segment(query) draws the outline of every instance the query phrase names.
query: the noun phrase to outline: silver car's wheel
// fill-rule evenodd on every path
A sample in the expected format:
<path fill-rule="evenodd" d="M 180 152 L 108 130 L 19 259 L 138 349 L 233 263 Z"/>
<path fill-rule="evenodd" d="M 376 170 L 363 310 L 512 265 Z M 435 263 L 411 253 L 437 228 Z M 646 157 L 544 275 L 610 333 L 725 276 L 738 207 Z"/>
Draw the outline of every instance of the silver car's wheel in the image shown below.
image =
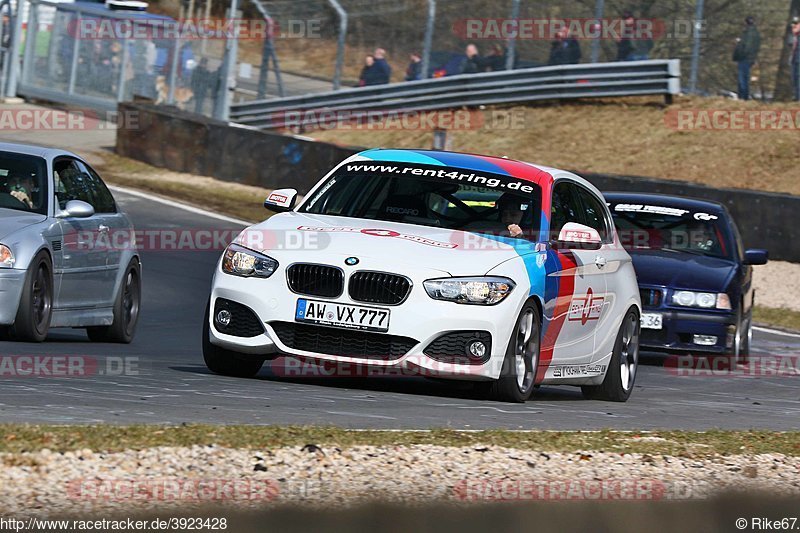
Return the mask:
<path fill-rule="evenodd" d="M 50 260 L 46 253 L 42 252 L 37 255 L 31 263 L 25 282 L 16 318 L 11 330 L 12 336 L 16 339 L 37 342 L 42 342 L 46 338 L 52 314 L 53 292 L 52 270 Z"/>
<path fill-rule="evenodd" d="M 134 336 L 139 314 L 141 298 L 141 287 L 140 268 L 138 260 L 133 259 L 126 269 L 121 284 L 114 306 L 114 320 L 111 326 L 95 326 L 87 328 L 87 333 L 91 341 L 100 342 L 130 343 Z"/>

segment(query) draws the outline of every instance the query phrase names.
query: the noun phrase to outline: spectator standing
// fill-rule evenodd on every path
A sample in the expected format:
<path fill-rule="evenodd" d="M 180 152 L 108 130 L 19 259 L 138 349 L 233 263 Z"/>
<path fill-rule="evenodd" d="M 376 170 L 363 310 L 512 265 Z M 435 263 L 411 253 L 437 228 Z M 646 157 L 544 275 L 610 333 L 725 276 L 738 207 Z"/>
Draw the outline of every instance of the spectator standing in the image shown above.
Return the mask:
<path fill-rule="evenodd" d="M 791 51 L 790 61 L 793 89 L 793 97 L 795 101 L 800 101 L 800 17 L 795 16 L 792 20 L 791 25 L 791 33 L 789 39 L 790 39 Z"/>
<path fill-rule="evenodd" d="M 637 20 L 630 11 L 625 11 L 623 15 L 622 34 L 618 37 L 617 42 L 618 52 L 617 57 L 617 61 L 630 61 L 647 60 L 654 45 L 652 35 L 644 33 L 653 25 L 641 25 L 637 23 Z"/>
<path fill-rule="evenodd" d="M 561 29 L 556 34 L 556 39 L 551 42 L 551 47 L 548 65 L 556 65 L 575 64 L 579 63 L 582 55 L 580 45 L 576 39 L 570 36 L 567 29 Z"/>
<path fill-rule="evenodd" d="M 742 100 L 750 100 L 750 93 L 749 89 L 751 68 L 756 61 L 759 53 L 761 39 L 760 34 L 756 27 L 754 17 L 748 16 L 745 20 L 745 27 L 741 35 L 737 40 L 733 55 L 733 61 L 737 62 L 738 70 L 738 97 Z"/>
<path fill-rule="evenodd" d="M 405 81 L 416 81 L 422 79 L 422 68 L 421 57 L 419 53 L 415 52 L 410 54 L 410 62 L 407 68 L 405 77 Z"/>
<path fill-rule="evenodd" d="M 486 61 L 480 56 L 478 48 L 475 44 L 469 43 L 465 49 L 465 57 L 462 63 L 461 73 L 466 73 L 468 74 L 484 72 L 486 69 Z"/>
<path fill-rule="evenodd" d="M 202 114 L 205 100 L 208 94 L 211 93 L 213 99 L 218 87 L 218 77 L 219 71 L 210 71 L 208 67 L 208 57 L 202 57 L 197 67 L 192 71 L 191 82 L 191 88 L 193 93 L 195 113 Z"/>
<path fill-rule="evenodd" d="M 368 54 L 365 58 L 365 63 L 360 75 L 359 82 L 359 86 L 372 86 L 384 83 L 382 80 L 383 79 L 382 74 L 376 65 L 374 56 Z"/>
<path fill-rule="evenodd" d="M 378 80 L 376 84 L 387 84 L 390 82 L 391 74 L 391 67 L 385 58 L 386 53 L 384 49 L 377 47 L 373 55 L 374 61 L 374 65 L 379 73 L 377 79 Z"/>
<path fill-rule="evenodd" d="M 498 71 L 505 70 L 506 66 L 506 60 L 507 56 L 505 48 L 500 43 L 495 43 L 492 47 L 492 51 L 490 55 L 485 58 L 485 67 L 491 71 Z"/>

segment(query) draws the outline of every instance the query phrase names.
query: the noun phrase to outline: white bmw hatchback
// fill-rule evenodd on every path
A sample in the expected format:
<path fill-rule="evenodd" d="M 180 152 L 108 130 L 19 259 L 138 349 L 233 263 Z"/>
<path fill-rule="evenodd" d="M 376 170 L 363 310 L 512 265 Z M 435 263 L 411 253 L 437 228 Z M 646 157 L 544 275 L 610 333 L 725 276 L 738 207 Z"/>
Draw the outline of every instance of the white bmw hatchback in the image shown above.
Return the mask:
<path fill-rule="evenodd" d="M 216 373 L 243 377 L 257 374 L 266 360 L 284 356 L 325 364 L 344 364 L 475 382 L 498 399 L 520 402 L 529 398 L 538 384 L 580 386 L 587 397 L 625 402 L 630 397 L 637 371 L 640 304 L 638 287 L 630 257 L 621 246 L 604 199 L 592 185 L 572 173 L 502 158 L 420 150 L 369 150 L 348 158 L 320 180 L 296 207 L 297 192 L 291 188 L 274 191 L 264 205 L 280 213 L 243 231 L 222 255 L 215 274 L 203 328 L 203 348 L 206 365 Z"/>

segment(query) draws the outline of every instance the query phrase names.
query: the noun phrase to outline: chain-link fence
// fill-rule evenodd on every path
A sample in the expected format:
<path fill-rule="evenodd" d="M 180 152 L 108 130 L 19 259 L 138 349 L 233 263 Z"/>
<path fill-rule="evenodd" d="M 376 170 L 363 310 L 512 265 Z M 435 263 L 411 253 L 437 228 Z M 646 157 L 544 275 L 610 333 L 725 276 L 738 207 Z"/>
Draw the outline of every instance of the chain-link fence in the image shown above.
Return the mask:
<path fill-rule="evenodd" d="M 342 69 L 337 73 L 337 44 L 342 29 L 341 18 L 330 0 L 267 0 L 262 3 L 282 28 L 274 45 L 289 95 L 331 88 L 339 74 L 342 86 L 358 86 L 367 58 L 378 48 L 384 49 L 391 69 L 390 82 L 402 82 L 412 65 L 411 53 L 430 54 L 428 76 L 449 75 L 463 70 L 466 45 L 473 42 L 489 68 L 504 68 L 512 52 L 514 67 L 550 64 L 558 47 L 558 31 L 562 24 L 570 29 L 580 51 L 580 62 L 617 60 L 620 55 L 620 37 L 625 36 L 622 21 L 629 11 L 643 30 L 634 39 L 653 40 L 642 47 L 650 59 L 680 58 L 687 87 L 701 94 L 730 95 L 736 92 L 736 64 L 731 60 L 736 39 L 741 35 L 746 16 L 754 16 L 762 38 L 759 59 L 753 71 L 755 95 L 771 99 L 780 75 L 782 83 L 788 83 L 790 73 L 781 66 L 791 2 L 784 0 L 580 0 L 557 2 L 538 0 L 342 0 L 337 1 L 346 16 Z M 425 38 L 429 25 L 431 45 L 427 48 Z M 309 79 L 328 82 L 303 85 Z M 251 54 L 249 61 L 258 62 L 257 54 Z M 696 71 L 696 81 L 691 84 L 693 67 Z M 593 26 L 598 23 L 603 27 L 595 33 Z M 283 31 L 292 28 L 306 31 Z"/>
<path fill-rule="evenodd" d="M 476 71 L 639 58 L 682 60 L 684 87 L 705 95 L 734 95 L 738 78 L 732 53 L 747 16 L 753 16 L 761 33 L 761 51 L 753 72 L 752 94 L 758 99 L 791 94 L 786 39 L 791 4 L 800 3 L 783 0 L 577 0 L 558 2 L 543 0 L 241 0 L 236 15 L 228 16 L 229 1 L 192 0 L 170 16 L 139 12 L 109 10 L 105 5 L 47 0 L 24 0 L 25 31 L 20 86 L 23 95 L 113 109 L 117 101 L 145 99 L 224 119 L 228 103 L 327 91 L 342 87 L 390 83 Z M 200 28 L 222 19 L 224 28 L 204 33 Z M 637 28 L 630 34 L 626 18 Z M 8 72 L 7 60 L 0 74 Z M 181 29 L 170 33 L 171 24 Z"/>
<path fill-rule="evenodd" d="M 223 47 L 214 41 L 213 46 L 201 46 L 202 40 L 174 29 L 175 20 L 168 17 L 138 12 L 110 11 L 101 4 L 61 4 L 33 1 L 30 5 L 26 26 L 23 65 L 19 89 L 23 94 L 105 109 L 114 109 L 118 101 L 142 100 L 174 105 L 181 108 L 206 114 L 212 113 L 220 91 L 222 54 Z"/>

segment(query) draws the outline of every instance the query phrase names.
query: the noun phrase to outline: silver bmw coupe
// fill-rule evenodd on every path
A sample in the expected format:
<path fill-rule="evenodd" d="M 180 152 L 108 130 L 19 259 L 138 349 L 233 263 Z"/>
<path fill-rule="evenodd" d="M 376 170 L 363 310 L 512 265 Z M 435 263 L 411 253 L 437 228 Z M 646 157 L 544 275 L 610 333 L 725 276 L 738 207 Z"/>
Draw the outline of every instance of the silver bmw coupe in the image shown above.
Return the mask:
<path fill-rule="evenodd" d="M 0 142 L 0 338 L 38 342 L 44 341 L 51 327 L 85 328 L 92 341 L 129 343 L 133 338 L 140 309 L 141 293 L 141 265 L 132 225 L 128 217 L 120 211 L 112 195 L 97 173 L 82 159 L 66 150 Z"/>

